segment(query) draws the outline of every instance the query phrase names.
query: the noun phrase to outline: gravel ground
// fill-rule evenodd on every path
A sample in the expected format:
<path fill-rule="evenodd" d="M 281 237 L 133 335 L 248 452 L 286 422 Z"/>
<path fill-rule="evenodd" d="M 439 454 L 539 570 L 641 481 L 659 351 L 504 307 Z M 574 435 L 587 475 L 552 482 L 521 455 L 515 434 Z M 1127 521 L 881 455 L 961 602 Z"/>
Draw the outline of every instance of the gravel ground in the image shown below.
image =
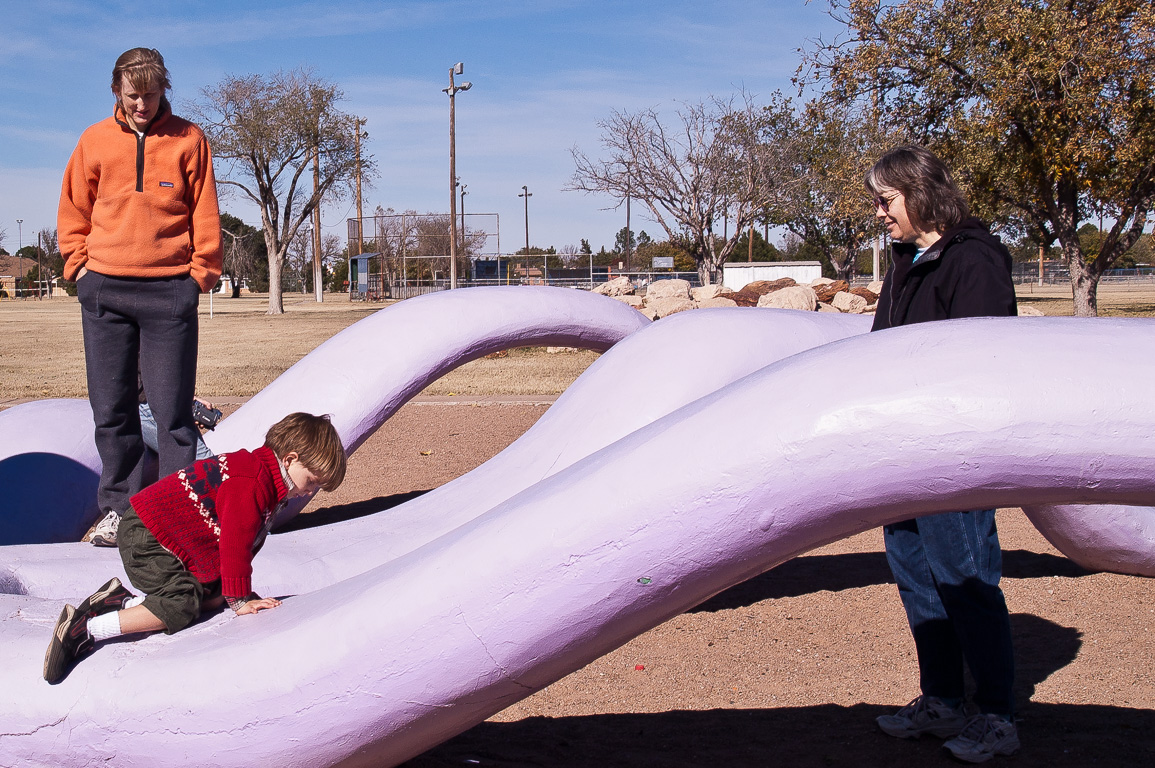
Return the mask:
<path fill-rule="evenodd" d="M 896 766 L 957 764 L 934 738 L 905 743 L 882 735 L 873 719 L 902 705 L 917 693 L 917 669 L 905 618 L 882 552 L 881 533 L 870 531 L 812 552 L 721 594 L 407 763 L 407 768 L 463 766 Z M 1021 753 L 995 762 L 1015 766 L 1155 766 L 1155 639 L 1149 629 L 1155 621 L 1155 583 L 1145 579 L 1082 571 L 1051 548 L 1016 508 L 998 513 L 1005 558 L 1003 582 L 1015 632 Z M 320 520 L 369 513 L 435 487 L 477 466 L 512 442 L 546 410 L 549 398 L 473 402 L 445 399 L 408 404 L 353 455 L 346 483 L 334 494 L 319 496 L 310 510 Z"/>

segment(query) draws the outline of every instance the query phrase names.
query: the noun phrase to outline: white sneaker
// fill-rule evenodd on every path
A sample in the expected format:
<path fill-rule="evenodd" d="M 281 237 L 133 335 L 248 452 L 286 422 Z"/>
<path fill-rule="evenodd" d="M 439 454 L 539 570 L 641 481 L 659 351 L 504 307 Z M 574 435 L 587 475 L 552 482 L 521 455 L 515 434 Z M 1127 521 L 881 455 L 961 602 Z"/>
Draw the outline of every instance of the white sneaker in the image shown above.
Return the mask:
<path fill-rule="evenodd" d="M 90 541 L 94 546 L 107 547 L 117 547 L 117 532 L 121 519 L 121 515 L 114 511 L 110 510 L 94 527 L 91 534 Z"/>
<path fill-rule="evenodd" d="M 925 734 L 929 734 L 941 738 L 948 738 L 958 735 L 968 722 L 963 703 L 956 707 L 951 707 L 938 697 L 920 695 L 894 714 L 879 716 L 876 720 L 881 730 L 891 736 L 908 739 L 916 739 Z"/>
<path fill-rule="evenodd" d="M 1020 747 L 1016 724 L 998 714 L 977 714 L 969 719 L 965 727 L 958 736 L 945 742 L 944 747 L 950 750 L 957 759 L 973 763 L 987 762 L 997 755 L 1014 755 Z"/>

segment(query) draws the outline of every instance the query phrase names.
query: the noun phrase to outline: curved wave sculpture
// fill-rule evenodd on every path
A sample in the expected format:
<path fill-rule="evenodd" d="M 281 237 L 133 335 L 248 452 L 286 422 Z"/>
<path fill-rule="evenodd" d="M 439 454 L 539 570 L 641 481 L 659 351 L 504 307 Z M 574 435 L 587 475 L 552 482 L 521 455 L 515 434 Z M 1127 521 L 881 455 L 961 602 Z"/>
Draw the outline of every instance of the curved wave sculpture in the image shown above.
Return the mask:
<path fill-rule="evenodd" d="M 949 509 L 1028 504 L 1155 504 L 1155 418 L 1145 391 L 1155 364 L 1127 353 L 1150 337 L 1147 321 L 983 319 L 914 326 L 828 343 L 761 368 L 628 433 L 521 490 L 458 526 L 358 575 L 289 598 L 279 609 L 252 617 L 215 616 L 179 634 L 104 646 L 58 686 L 46 686 L 38 675 L 46 637 L 61 603 L 15 593 L 0 596 L 0 633 L 13 661 L 0 667 L 0 688 L 17 711 L 5 712 L 0 754 L 35 764 L 177 765 L 209 761 L 219 765 L 380 765 L 401 763 L 714 594 L 811 548 L 894 520 Z M 1040 395 L 1023 387 L 1047 371 L 1061 371 Z M 869 384 L 848 386 L 840 370 L 870 371 Z M 469 482 L 439 504 L 468 503 Z M 220 675 L 225 666 L 250 670 L 247 675 Z M 588 386 L 594 367 L 570 389 Z"/>
<path fill-rule="evenodd" d="M 217 453 L 260 445 L 268 428 L 290 411 L 329 413 L 350 454 L 403 404 L 449 370 L 490 353 L 516 346 L 569 346 L 603 350 L 651 322 L 623 303 L 583 291 L 544 287 L 490 287 L 433 294 L 401 302 L 373 314 L 333 336 L 304 357 L 205 437 L 208 446 Z M 0 544 L 26 544 L 77 541 L 98 516 L 94 497 L 101 464 L 93 440 L 91 414 L 86 400 L 49 400 L 22 405 L 0 412 L 0 486 L 9 490 L 0 511 Z M 305 507 L 307 497 L 288 505 L 277 521 L 281 525 Z"/>
<path fill-rule="evenodd" d="M 1078 565 L 1091 571 L 1107 571 L 1155 578 L 1155 508 L 1132 506 L 1055 504 L 1051 505 L 1024 505 L 1023 512 L 1053 546 Z"/>

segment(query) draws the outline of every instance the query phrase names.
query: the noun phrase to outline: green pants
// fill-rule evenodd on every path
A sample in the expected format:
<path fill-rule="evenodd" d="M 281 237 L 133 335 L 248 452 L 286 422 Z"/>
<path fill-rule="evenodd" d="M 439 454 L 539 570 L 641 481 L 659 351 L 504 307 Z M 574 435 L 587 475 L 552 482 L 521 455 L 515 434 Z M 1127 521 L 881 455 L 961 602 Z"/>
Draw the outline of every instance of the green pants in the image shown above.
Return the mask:
<path fill-rule="evenodd" d="M 132 585 L 145 594 L 143 605 L 165 624 L 167 634 L 172 634 L 188 626 L 200 616 L 203 603 L 221 595 L 221 584 L 219 579 L 209 584 L 201 584 L 176 556 L 163 547 L 130 506 L 122 518 L 117 535 L 118 547 L 126 573 Z"/>

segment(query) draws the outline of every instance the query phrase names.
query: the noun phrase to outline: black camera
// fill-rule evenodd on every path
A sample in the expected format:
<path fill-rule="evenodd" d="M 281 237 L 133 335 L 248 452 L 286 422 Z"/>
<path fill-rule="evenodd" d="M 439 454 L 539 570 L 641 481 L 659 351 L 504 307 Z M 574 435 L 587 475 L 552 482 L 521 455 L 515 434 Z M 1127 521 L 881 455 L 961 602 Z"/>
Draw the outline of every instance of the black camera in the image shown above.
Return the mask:
<path fill-rule="evenodd" d="M 223 415 L 219 409 L 207 407 L 205 404 L 198 400 L 193 400 L 193 417 L 197 424 L 208 430 L 213 430 Z"/>

